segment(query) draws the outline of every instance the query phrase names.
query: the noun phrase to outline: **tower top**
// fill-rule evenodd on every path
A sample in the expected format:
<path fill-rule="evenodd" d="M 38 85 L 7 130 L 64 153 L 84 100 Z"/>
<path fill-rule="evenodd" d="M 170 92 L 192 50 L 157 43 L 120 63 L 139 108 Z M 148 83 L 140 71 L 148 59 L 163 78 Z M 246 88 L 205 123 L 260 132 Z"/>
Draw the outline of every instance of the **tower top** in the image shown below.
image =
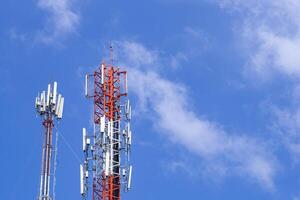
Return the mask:
<path fill-rule="evenodd" d="M 36 112 L 42 116 L 48 116 L 52 115 L 58 119 L 62 119 L 63 110 L 64 102 L 64 97 L 62 97 L 62 95 L 57 93 L 57 82 L 54 82 L 52 88 L 50 83 L 49 85 L 48 83 L 48 88 L 47 93 L 45 90 L 40 94 L 36 97 L 35 104 Z"/>

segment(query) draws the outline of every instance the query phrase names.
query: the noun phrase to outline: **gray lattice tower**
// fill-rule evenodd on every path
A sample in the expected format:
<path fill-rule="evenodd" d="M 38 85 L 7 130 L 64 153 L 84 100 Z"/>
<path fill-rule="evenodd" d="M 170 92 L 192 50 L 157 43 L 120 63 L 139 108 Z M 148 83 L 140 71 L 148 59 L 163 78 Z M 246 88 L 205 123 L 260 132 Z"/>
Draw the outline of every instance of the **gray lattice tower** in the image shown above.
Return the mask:
<path fill-rule="evenodd" d="M 47 93 L 44 91 L 36 97 L 35 105 L 37 112 L 41 117 L 43 121 L 43 125 L 45 128 L 45 132 L 43 145 L 42 156 L 42 165 L 41 169 L 40 188 L 38 200 L 52 200 L 50 193 L 51 185 L 51 169 L 52 153 L 53 149 L 52 144 L 52 136 L 53 138 L 52 132 L 54 125 L 54 119 L 60 120 L 62 117 L 64 102 L 64 98 L 61 94 L 57 95 L 57 82 L 54 83 L 52 88 L 49 83 Z"/>

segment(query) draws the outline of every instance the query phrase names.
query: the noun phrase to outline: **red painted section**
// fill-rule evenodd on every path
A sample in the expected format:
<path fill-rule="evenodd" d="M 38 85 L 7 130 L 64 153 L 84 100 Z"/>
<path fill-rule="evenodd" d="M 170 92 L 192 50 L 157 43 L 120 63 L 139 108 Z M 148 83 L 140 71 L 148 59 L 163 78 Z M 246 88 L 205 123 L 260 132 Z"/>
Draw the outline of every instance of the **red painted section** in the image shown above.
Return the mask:
<path fill-rule="evenodd" d="M 101 120 L 99 119 L 104 115 L 108 121 L 116 121 L 121 118 L 120 111 L 121 96 L 127 96 L 127 94 L 121 92 L 121 76 L 126 76 L 126 71 L 120 71 L 120 68 L 112 65 L 107 65 L 103 62 L 98 69 L 93 73 L 94 79 L 94 123 L 99 125 Z M 115 175 L 105 176 L 104 171 L 101 177 L 94 177 L 93 181 L 93 185 L 92 200 L 120 200 L 120 191 L 121 187 L 120 180 L 120 170 L 118 166 L 113 169 Z M 113 149 L 119 152 L 119 146 L 114 144 Z M 113 157 L 114 161 L 119 161 L 119 155 Z M 119 135 L 115 134 L 114 137 L 115 138 L 121 137 Z M 122 79 L 125 83 L 126 78 Z M 100 77 L 103 73 L 104 77 Z M 101 83 L 103 79 L 103 84 Z M 103 68 L 103 72 L 101 71 Z"/>

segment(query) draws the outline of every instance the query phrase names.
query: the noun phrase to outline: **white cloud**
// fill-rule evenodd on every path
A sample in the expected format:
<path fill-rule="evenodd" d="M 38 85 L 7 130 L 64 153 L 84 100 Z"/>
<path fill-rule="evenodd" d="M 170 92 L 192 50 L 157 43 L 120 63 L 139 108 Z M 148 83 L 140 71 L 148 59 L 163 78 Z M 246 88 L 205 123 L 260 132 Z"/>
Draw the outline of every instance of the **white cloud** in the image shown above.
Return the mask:
<path fill-rule="evenodd" d="M 26 35 L 18 32 L 13 28 L 8 31 L 8 35 L 11 40 L 15 40 L 23 42 L 27 40 L 27 39 Z"/>
<path fill-rule="evenodd" d="M 48 16 L 44 29 L 40 35 L 39 35 L 38 39 L 46 43 L 52 43 L 57 41 L 54 41 L 70 33 L 75 32 L 79 24 L 80 18 L 79 14 L 77 13 L 73 10 L 74 0 L 38 0 L 38 7 L 47 12 L 47 16 Z"/>
<path fill-rule="evenodd" d="M 300 127 L 300 111 L 299 107 L 293 110 L 285 109 L 280 109 L 277 107 L 273 107 L 271 110 L 275 118 L 271 128 L 272 128 L 275 133 L 277 133 L 285 147 L 288 149 L 293 157 L 294 161 L 298 162 L 300 157 L 300 133 L 299 135 Z"/>
<path fill-rule="evenodd" d="M 155 119 L 155 124 L 157 131 L 164 134 L 171 141 L 184 147 L 189 151 L 200 157 L 205 162 L 212 164 L 221 163 L 230 173 L 250 177 L 264 187 L 270 189 L 274 189 L 274 180 L 278 166 L 275 157 L 268 151 L 262 142 L 246 136 L 230 134 L 223 130 L 219 125 L 200 116 L 191 109 L 189 105 L 190 101 L 186 90 L 184 86 L 178 83 L 165 79 L 154 70 L 148 67 L 152 61 L 157 61 L 159 56 L 157 53 L 152 54 L 152 52 L 139 43 L 131 42 L 119 42 L 119 49 L 122 49 L 118 59 L 122 60 L 130 66 L 129 73 L 130 92 L 136 94 L 140 103 Z M 146 58 L 145 65 L 149 68 L 143 68 L 144 63 L 142 58 Z"/>
<path fill-rule="evenodd" d="M 300 57 L 297 55 L 300 50 L 300 0 L 251 0 L 247 1 L 239 0 L 218 0 L 219 4 L 224 8 L 231 11 L 238 11 L 235 13 L 239 13 L 241 22 L 242 28 L 238 30 L 238 34 L 242 35 L 246 45 L 250 46 L 250 64 L 249 66 L 261 75 L 267 75 L 278 72 L 288 76 L 300 78 Z"/>
<path fill-rule="evenodd" d="M 157 51 L 151 51 L 147 50 L 144 46 L 138 43 L 126 41 L 125 40 L 122 44 L 118 42 L 116 42 L 117 44 L 122 45 L 123 51 L 124 52 L 126 52 L 126 58 L 129 63 L 130 63 L 134 66 L 139 67 L 143 65 L 149 65 L 158 64 L 159 60 L 158 53 Z"/>
<path fill-rule="evenodd" d="M 300 71 L 300 58 L 299 54 L 300 50 L 300 0 L 251 0 L 247 1 L 239 0 L 216 0 L 223 8 L 233 12 L 234 14 L 238 14 L 241 26 L 236 32 L 242 36 L 243 44 L 249 47 L 249 62 L 247 68 L 255 71 L 259 75 L 271 77 L 276 73 L 287 77 L 291 84 L 290 88 L 294 90 L 290 95 L 290 100 L 285 103 L 286 108 L 280 108 L 275 106 L 267 107 L 268 111 L 272 113 L 273 117 L 272 126 L 272 132 L 279 136 L 279 143 L 286 147 L 295 161 L 299 162 L 300 148 L 300 111 L 299 107 L 300 89 L 299 85 Z"/>

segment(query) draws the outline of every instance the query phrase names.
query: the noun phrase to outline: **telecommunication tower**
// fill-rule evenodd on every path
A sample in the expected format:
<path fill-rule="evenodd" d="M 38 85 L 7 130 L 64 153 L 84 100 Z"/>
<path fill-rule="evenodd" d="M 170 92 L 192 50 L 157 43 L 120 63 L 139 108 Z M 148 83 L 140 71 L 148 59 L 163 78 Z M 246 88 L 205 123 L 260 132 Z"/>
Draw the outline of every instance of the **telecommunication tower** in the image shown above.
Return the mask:
<path fill-rule="evenodd" d="M 122 191 L 128 192 L 131 187 L 131 181 L 132 167 L 130 164 L 131 140 L 131 131 L 130 127 L 131 113 L 131 107 L 128 99 L 127 80 L 127 72 L 122 70 L 118 67 L 113 65 L 112 52 L 111 46 L 111 56 L 110 63 L 102 62 L 98 68 L 91 75 L 86 75 L 85 84 L 85 97 L 93 99 L 93 105 L 94 109 L 93 114 L 93 133 L 89 134 L 85 128 L 83 128 L 83 150 L 85 158 L 84 162 L 80 167 L 80 191 L 83 199 L 102 200 L 120 200 Z"/>
<path fill-rule="evenodd" d="M 50 194 L 50 189 L 54 187 L 53 184 L 50 180 L 53 176 L 51 164 L 53 147 L 52 142 L 53 135 L 52 134 L 52 130 L 54 126 L 54 121 L 55 119 L 59 120 L 62 119 L 63 108 L 64 104 L 64 98 L 61 94 L 57 94 L 57 82 L 54 82 L 53 87 L 49 83 L 47 93 L 44 91 L 36 97 L 35 106 L 37 112 L 42 118 L 45 131 L 43 146 L 42 155 L 42 163 L 40 183 L 40 188 L 38 200 L 51 200 L 53 199 Z"/>

